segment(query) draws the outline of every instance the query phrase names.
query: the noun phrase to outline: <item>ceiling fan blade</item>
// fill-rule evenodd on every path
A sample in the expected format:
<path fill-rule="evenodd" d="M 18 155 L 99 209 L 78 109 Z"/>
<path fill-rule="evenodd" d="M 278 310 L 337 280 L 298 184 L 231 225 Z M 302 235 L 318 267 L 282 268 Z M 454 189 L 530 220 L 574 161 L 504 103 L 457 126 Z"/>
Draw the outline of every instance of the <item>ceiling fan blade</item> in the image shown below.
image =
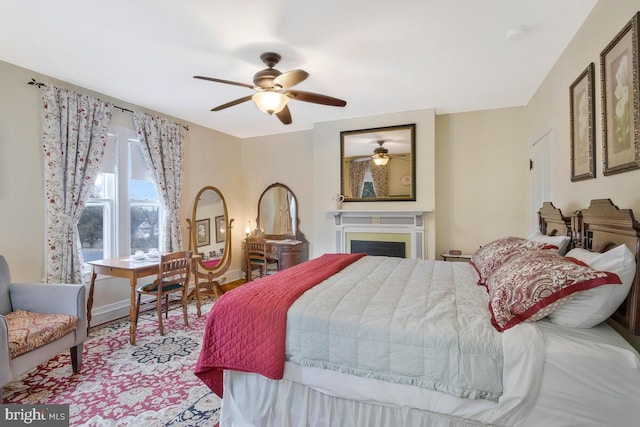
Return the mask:
<path fill-rule="evenodd" d="M 229 102 L 216 107 L 211 109 L 211 111 L 219 111 L 236 105 L 247 101 L 252 99 L 252 95 L 249 95 Z"/>
<path fill-rule="evenodd" d="M 288 88 L 298 84 L 305 80 L 309 75 L 308 73 L 302 70 L 299 69 L 283 73 L 276 77 L 273 81 L 274 86 L 278 85 L 283 88 Z"/>
<path fill-rule="evenodd" d="M 296 100 L 301 101 L 319 104 L 342 107 L 346 106 L 346 101 L 336 98 L 328 96 L 310 92 L 292 90 L 284 93 L 291 98 Z"/>
<path fill-rule="evenodd" d="M 245 87 L 252 89 L 254 89 L 254 86 L 248 84 L 237 82 L 226 80 L 208 77 L 202 76 L 194 76 L 194 78 L 199 79 L 216 82 L 221 83 L 228 84 Z"/>
<path fill-rule="evenodd" d="M 276 115 L 281 122 L 286 125 L 291 124 L 292 122 L 290 111 L 287 105 L 285 105 L 285 106 L 280 112 L 276 113 Z"/>

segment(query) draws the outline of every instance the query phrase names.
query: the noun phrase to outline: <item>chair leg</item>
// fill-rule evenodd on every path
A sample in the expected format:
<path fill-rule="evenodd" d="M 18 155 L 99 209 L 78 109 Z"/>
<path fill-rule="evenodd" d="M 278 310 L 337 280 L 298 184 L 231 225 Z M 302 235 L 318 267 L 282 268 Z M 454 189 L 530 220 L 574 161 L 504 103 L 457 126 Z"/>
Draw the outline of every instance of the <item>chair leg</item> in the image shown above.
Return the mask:
<path fill-rule="evenodd" d="M 197 279 L 196 279 L 194 283 L 195 288 L 194 289 L 195 294 L 196 298 L 197 314 L 198 317 L 201 317 L 201 305 L 200 294 L 199 283 Z"/>
<path fill-rule="evenodd" d="M 188 324 L 187 305 L 187 291 L 186 286 L 182 294 L 182 304 L 184 323 L 186 327 Z"/>
<path fill-rule="evenodd" d="M 75 373 L 79 373 L 81 369 L 82 365 L 83 343 L 82 343 L 70 348 L 70 352 L 72 367 L 72 371 Z"/>
<path fill-rule="evenodd" d="M 141 294 L 138 293 L 137 298 L 135 315 L 134 320 L 134 325 L 137 327 L 139 315 L 141 298 Z"/>
<path fill-rule="evenodd" d="M 168 319 L 168 313 L 169 299 L 169 295 L 168 293 L 165 297 L 165 318 Z"/>
<path fill-rule="evenodd" d="M 163 327 L 162 314 L 163 314 L 162 309 L 162 297 L 160 294 L 156 299 L 157 312 L 158 318 L 159 327 L 160 335 L 164 335 Z"/>

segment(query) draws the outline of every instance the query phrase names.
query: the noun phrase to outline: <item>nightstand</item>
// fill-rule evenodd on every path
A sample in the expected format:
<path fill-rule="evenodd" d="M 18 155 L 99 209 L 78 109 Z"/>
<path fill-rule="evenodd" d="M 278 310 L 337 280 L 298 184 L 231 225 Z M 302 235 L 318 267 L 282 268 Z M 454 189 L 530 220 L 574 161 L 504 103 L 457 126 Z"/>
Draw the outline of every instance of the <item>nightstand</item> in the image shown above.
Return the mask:
<path fill-rule="evenodd" d="M 446 252 L 441 254 L 441 258 L 442 257 L 444 261 L 470 261 L 472 254 L 466 254 L 452 255 Z"/>

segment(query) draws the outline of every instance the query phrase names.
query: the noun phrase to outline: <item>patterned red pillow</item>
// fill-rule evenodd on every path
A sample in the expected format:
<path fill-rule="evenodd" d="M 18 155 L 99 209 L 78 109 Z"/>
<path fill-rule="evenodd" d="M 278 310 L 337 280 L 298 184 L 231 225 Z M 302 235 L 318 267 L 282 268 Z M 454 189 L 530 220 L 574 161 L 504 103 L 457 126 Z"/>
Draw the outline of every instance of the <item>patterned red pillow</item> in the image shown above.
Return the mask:
<path fill-rule="evenodd" d="M 510 236 L 493 241 L 483 246 L 474 253 L 470 262 L 474 267 L 478 273 L 480 277 L 478 284 L 485 284 L 487 280 L 496 269 L 509 260 L 531 251 L 542 250 L 558 250 L 557 246 L 544 242 L 539 242 L 518 237 Z"/>
<path fill-rule="evenodd" d="M 593 270 L 585 264 L 572 258 L 566 258 L 552 251 L 532 251 L 511 260 L 495 270 L 486 283 L 489 294 L 489 307 L 494 327 L 499 331 L 504 331 L 523 321 L 533 321 L 541 319 L 558 307 L 561 299 L 569 296 L 576 292 L 610 284 L 622 284 L 620 278 L 614 273 Z"/>

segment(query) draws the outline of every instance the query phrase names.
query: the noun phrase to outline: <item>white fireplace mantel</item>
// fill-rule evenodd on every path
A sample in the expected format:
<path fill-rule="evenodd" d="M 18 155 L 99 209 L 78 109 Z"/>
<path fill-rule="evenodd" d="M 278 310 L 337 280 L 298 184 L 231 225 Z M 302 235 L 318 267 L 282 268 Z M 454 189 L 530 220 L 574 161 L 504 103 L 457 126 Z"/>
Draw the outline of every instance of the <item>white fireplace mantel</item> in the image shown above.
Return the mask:
<path fill-rule="evenodd" d="M 387 233 L 406 234 L 410 235 L 410 244 L 409 257 L 423 259 L 424 255 L 425 234 L 424 215 L 427 211 L 412 211 L 404 210 L 400 211 L 384 210 L 336 210 L 327 212 L 334 217 L 335 243 L 336 252 L 344 253 L 350 251 L 346 246 L 346 233 Z"/>

